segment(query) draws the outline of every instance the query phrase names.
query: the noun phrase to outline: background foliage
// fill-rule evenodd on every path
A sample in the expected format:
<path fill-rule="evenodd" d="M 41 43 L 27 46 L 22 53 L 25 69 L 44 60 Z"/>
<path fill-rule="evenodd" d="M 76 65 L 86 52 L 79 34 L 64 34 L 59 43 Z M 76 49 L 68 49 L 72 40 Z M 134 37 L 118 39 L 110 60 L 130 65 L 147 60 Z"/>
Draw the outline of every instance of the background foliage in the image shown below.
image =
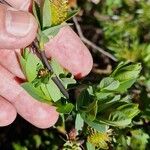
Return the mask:
<path fill-rule="evenodd" d="M 150 29 L 150 1 L 148 0 L 79 0 L 77 4 L 75 0 L 70 0 L 70 5 L 73 7 L 79 6 L 80 11 L 76 18 L 82 30 L 84 37 L 88 39 L 99 47 L 103 49 L 116 57 L 117 61 L 113 61 L 89 44 L 87 45 L 91 51 L 94 61 L 94 66 L 92 72 L 85 78 L 81 80 L 74 86 L 70 90 L 71 99 L 69 102 L 74 105 L 73 112 L 60 115 L 60 118 L 55 127 L 45 130 L 38 129 L 29 124 L 19 117 L 17 119 L 12 125 L 4 128 L 0 128 L 0 149 L 5 150 L 31 150 L 35 149 L 44 150 L 77 150 L 84 149 L 93 150 L 97 149 L 136 150 L 148 150 L 150 146 L 150 93 Z"/>

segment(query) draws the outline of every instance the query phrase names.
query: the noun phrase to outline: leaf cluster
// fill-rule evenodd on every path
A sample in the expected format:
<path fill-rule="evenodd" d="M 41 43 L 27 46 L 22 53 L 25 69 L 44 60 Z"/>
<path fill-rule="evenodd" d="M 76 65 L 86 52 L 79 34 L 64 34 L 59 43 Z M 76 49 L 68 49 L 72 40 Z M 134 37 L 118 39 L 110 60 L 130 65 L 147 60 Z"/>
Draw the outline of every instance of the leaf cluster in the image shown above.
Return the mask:
<path fill-rule="evenodd" d="M 21 65 L 24 73 L 27 79 L 27 82 L 23 83 L 22 86 L 31 96 L 37 100 L 51 104 L 55 105 L 58 107 L 57 111 L 61 113 L 69 113 L 73 108 L 73 104 L 69 103 L 64 99 L 66 99 L 52 79 L 53 76 L 57 75 L 64 86 L 67 89 L 69 85 L 75 84 L 77 82 L 73 79 L 75 78 L 71 75 L 65 70 L 53 59 L 49 62 L 51 65 L 54 71 L 53 73 L 49 72 L 43 65 L 42 61 L 34 54 L 27 48 L 28 49 L 25 49 L 20 59 Z"/>
<path fill-rule="evenodd" d="M 141 68 L 140 64 L 136 64 L 120 63 L 118 66 L 110 76 L 105 78 L 95 87 L 90 86 L 82 92 L 78 98 L 77 103 L 77 108 L 79 111 L 82 117 L 89 125 L 93 123 L 100 124 L 104 124 L 121 127 L 129 125 L 134 116 L 136 116 L 139 112 L 138 105 L 130 102 L 130 100 L 123 94 L 127 92 L 127 91 L 134 83 L 138 77 L 141 70 Z"/>
<path fill-rule="evenodd" d="M 119 94 L 115 93 L 121 96 L 121 99 L 127 97 L 126 102 L 128 103 L 139 104 L 138 109 L 140 109 L 140 113 L 134 117 L 135 122 L 133 121 L 124 128 L 115 126 L 110 128 L 113 128 L 115 136 L 113 136 L 111 144 L 109 148 L 114 150 L 117 146 L 117 149 L 149 149 L 149 134 L 150 108 L 150 71 L 149 73 L 150 67 L 149 63 L 150 61 L 149 57 L 150 51 L 150 45 L 149 47 L 150 37 L 149 27 L 150 23 L 149 17 L 150 11 L 150 2 L 147 0 L 108 0 L 104 1 L 102 0 L 97 4 L 93 4 L 92 0 L 81 5 L 84 11 L 84 18 L 89 17 L 90 21 L 85 20 L 84 23 L 87 22 L 96 30 L 101 31 L 97 36 L 90 36 L 86 34 L 89 39 L 92 38 L 95 43 L 99 45 L 105 50 L 115 55 L 119 62 L 124 61 L 136 62 L 141 63 L 142 70 L 140 76 L 137 77 L 137 82 L 133 81 L 134 86 L 127 92 L 120 90 Z M 105 112 L 110 111 L 107 115 L 116 111 L 118 105 L 115 105 L 116 107 L 114 111 L 113 106 L 103 110 L 100 115 L 105 116 Z M 132 139 L 133 134 L 132 134 L 135 129 L 140 138 L 136 140 L 136 142 Z M 118 86 L 116 80 L 112 79 L 112 75 L 110 75 L 109 80 L 113 83 L 113 87 Z M 139 144 L 141 139 L 144 139 L 142 134 L 146 134 L 143 144 Z M 101 97 L 106 95 L 109 93 L 98 93 Z M 88 16 L 91 12 L 94 16 L 93 19 Z M 101 85 L 103 86 L 103 81 Z M 121 138 L 116 138 L 118 136 Z M 117 145 L 122 145 L 120 147 Z M 98 41 L 94 41 L 95 39 Z"/>

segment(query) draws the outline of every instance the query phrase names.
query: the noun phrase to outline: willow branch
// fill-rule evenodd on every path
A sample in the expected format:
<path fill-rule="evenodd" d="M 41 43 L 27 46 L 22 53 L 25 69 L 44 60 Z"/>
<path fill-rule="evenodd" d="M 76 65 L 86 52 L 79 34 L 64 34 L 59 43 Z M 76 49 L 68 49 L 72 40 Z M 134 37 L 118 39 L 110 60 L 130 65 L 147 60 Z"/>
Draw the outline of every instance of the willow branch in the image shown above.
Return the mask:
<path fill-rule="evenodd" d="M 53 69 L 49 63 L 49 62 L 46 56 L 45 51 L 40 51 L 40 53 L 37 47 L 37 44 L 36 43 L 37 41 L 34 41 L 31 46 L 32 46 L 33 49 L 40 54 L 41 59 L 43 63 L 48 70 L 50 72 L 54 73 Z M 63 95 L 68 99 L 69 99 L 69 95 L 67 91 L 62 83 L 59 78 L 55 75 L 56 76 L 52 77 L 53 82 L 55 83 L 60 90 Z"/>
<path fill-rule="evenodd" d="M 50 79 L 54 80 L 53 81 L 57 86 L 65 97 L 68 99 L 69 99 L 69 95 L 67 91 L 58 77 L 56 75 Z M 40 51 L 41 57 L 43 61 L 43 62 L 49 71 L 49 72 L 53 72 L 54 74 L 54 72 L 50 64 L 49 63 L 45 53 L 45 51 L 41 51 L 41 53 Z"/>

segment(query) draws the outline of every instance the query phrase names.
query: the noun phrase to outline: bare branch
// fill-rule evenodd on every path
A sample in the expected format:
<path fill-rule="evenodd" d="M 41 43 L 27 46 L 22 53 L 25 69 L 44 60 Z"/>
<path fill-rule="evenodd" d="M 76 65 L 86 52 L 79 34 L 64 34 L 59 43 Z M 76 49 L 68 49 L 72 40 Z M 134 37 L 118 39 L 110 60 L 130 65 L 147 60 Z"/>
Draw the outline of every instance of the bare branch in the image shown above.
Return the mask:
<path fill-rule="evenodd" d="M 80 26 L 78 22 L 76 17 L 73 17 L 73 20 L 75 24 L 77 31 L 82 41 L 96 50 L 105 55 L 111 59 L 116 62 L 117 60 L 114 56 L 109 53 L 105 51 L 101 48 L 99 47 L 95 44 L 86 38 L 84 36 Z"/>

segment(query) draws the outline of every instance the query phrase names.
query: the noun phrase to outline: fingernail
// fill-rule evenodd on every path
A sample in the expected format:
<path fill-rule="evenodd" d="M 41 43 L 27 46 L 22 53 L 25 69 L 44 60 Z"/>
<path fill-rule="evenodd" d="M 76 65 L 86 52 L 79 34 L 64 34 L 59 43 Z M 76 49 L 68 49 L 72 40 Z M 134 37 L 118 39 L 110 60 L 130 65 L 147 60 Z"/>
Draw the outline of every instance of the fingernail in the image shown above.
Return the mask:
<path fill-rule="evenodd" d="M 6 14 L 6 21 L 5 26 L 6 24 L 6 30 L 9 34 L 13 34 L 12 35 L 21 37 L 25 36 L 30 32 L 32 25 L 31 17 L 30 14 L 27 13 L 22 11 L 16 11 L 8 10 Z"/>

